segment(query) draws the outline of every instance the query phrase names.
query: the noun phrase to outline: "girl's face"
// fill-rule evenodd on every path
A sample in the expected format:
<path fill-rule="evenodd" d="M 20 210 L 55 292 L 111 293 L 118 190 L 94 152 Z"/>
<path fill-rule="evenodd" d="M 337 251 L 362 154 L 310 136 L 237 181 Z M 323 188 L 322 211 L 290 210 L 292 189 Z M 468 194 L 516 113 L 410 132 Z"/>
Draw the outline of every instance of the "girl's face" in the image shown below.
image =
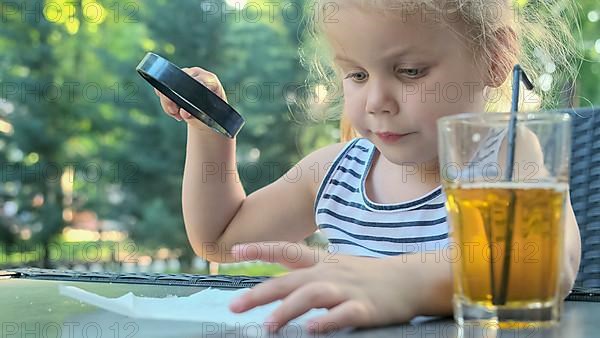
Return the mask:
<path fill-rule="evenodd" d="M 389 161 L 398 164 L 414 163 L 418 165 L 435 160 L 437 156 L 437 135 L 436 122 L 439 117 L 465 112 L 483 112 L 485 105 L 483 95 L 486 71 L 479 66 L 473 51 L 446 24 L 425 21 L 426 15 L 393 15 L 387 16 L 363 10 L 355 6 L 341 6 L 336 15 L 337 22 L 325 23 L 326 32 L 335 54 L 335 61 L 343 77 L 344 113 L 361 136 L 369 139 Z M 461 33 L 465 29 L 454 23 L 451 27 Z"/>

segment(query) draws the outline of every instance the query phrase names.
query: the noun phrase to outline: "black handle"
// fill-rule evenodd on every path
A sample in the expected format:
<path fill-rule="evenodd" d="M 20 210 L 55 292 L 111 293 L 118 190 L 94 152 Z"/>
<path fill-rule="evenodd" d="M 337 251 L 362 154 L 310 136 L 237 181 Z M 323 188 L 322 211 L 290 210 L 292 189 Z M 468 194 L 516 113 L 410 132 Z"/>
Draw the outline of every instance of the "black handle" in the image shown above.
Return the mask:
<path fill-rule="evenodd" d="M 230 138 L 234 138 L 245 123 L 244 118 L 228 104 L 218 96 L 199 82 L 194 79 L 166 59 L 154 53 L 148 53 L 136 68 L 137 72 L 155 88 L 185 110 L 214 130 Z"/>

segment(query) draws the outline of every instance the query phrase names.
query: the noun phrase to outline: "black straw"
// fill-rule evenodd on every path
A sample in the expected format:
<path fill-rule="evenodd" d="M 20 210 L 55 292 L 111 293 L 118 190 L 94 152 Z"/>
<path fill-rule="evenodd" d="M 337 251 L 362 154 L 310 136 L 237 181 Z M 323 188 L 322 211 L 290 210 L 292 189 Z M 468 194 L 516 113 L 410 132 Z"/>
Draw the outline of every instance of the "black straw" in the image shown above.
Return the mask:
<path fill-rule="evenodd" d="M 506 181 L 511 181 L 514 169 L 514 161 L 516 137 L 516 128 L 519 99 L 520 84 L 522 80 L 527 90 L 531 90 L 535 87 L 518 64 L 514 66 L 513 73 L 513 79 L 511 115 L 509 124 L 508 135 L 507 169 L 506 175 L 505 177 Z"/>
<path fill-rule="evenodd" d="M 527 76 L 518 64 L 513 68 L 513 89 L 511 115 L 508 132 L 507 172 L 505 177 L 507 182 L 511 182 L 513 174 L 516 142 L 516 130 L 520 83 L 522 81 L 527 89 L 533 89 L 533 85 Z M 492 303 L 496 305 L 505 305 L 507 300 L 507 295 L 510 272 L 510 266 L 512 247 L 512 243 L 515 219 L 515 214 L 516 200 L 515 191 L 509 189 L 510 195 L 510 199 L 507 207 L 508 211 L 506 227 L 505 248 L 505 253 L 503 263 L 500 293 L 497 298 L 494 291 Z"/>

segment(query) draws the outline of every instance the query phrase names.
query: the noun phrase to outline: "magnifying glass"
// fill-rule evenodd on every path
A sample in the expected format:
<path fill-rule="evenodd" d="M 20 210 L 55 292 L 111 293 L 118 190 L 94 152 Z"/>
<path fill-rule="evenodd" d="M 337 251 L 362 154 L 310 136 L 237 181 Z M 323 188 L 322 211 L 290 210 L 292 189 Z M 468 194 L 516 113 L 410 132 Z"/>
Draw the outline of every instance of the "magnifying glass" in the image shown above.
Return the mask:
<path fill-rule="evenodd" d="M 212 129 L 230 138 L 234 138 L 243 126 L 245 122 L 244 118 L 226 102 L 203 85 L 166 59 L 154 53 L 147 53 L 136 68 L 138 73 L 155 88 L 174 102 L 181 108 L 185 110 L 208 126 Z"/>

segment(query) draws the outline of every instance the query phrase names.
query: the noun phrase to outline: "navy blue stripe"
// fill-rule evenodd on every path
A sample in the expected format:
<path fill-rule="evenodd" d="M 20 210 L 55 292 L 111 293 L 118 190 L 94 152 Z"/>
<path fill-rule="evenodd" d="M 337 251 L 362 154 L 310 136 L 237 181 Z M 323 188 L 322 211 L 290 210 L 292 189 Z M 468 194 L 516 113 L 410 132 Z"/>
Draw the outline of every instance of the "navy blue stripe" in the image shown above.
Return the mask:
<path fill-rule="evenodd" d="M 499 129 L 497 133 L 494 133 L 490 136 L 493 138 L 500 136 L 506 129 Z"/>
<path fill-rule="evenodd" d="M 354 147 L 364 152 L 368 152 L 369 150 L 368 148 L 358 145 L 357 145 Z"/>
<path fill-rule="evenodd" d="M 448 233 L 433 236 L 415 237 L 402 237 L 398 238 L 390 237 L 377 236 L 361 235 L 351 233 L 331 224 L 321 224 L 318 228 L 325 229 L 334 229 L 343 233 L 353 238 L 360 240 L 366 240 L 382 242 L 396 243 L 400 243 L 404 244 L 409 243 L 420 243 L 429 242 L 446 239 L 448 238 Z"/>
<path fill-rule="evenodd" d="M 423 205 L 417 208 L 411 210 L 432 210 L 445 208 L 445 203 L 440 203 L 438 204 L 429 204 Z"/>
<path fill-rule="evenodd" d="M 477 156 L 472 162 L 479 164 L 478 162 L 481 162 L 489 157 L 495 153 L 492 151 L 491 151 L 486 154 L 486 155 L 481 157 L 481 156 L 479 153 Z"/>
<path fill-rule="evenodd" d="M 368 163 L 365 168 L 361 181 L 362 192 L 361 192 L 364 203 L 369 207 L 373 209 L 386 211 L 413 208 L 420 205 L 425 203 L 441 195 L 443 189 L 440 187 L 428 195 L 421 198 L 417 200 L 405 203 L 393 204 L 376 204 L 371 202 L 366 195 L 365 191 L 366 181 L 369 172 L 373 162 L 373 158 L 376 151 L 372 151 L 368 160 L 367 161 Z"/>
<path fill-rule="evenodd" d="M 371 249 L 359 244 L 355 243 L 354 242 L 342 239 L 331 239 L 330 242 L 332 244 L 343 244 L 355 246 L 359 247 L 371 252 L 384 255 L 391 256 L 395 256 L 403 254 L 405 254 L 405 252 L 401 252 L 383 251 Z"/>
<path fill-rule="evenodd" d="M 358 188 L 355 188 L 344 182 L 341 182 L 337 180 L 333 179 L 331 179 L 330 183 L 334 185 L 341 186 L 352 192 L 357 192 L 359 191 Z"/>
<path fill-rule="evenodd" d="M 334 168 L 337 166 L 343 157 L 349 150 L 353 145 L 357 143 L 359 139 L 357 139 L 345 146 L 345 149 L 342 150 L 340 154 L 336 159 L 333 164 L 328 170 L 327 174 L 322 182 L 316 197 L 314 205 L 314 210 L 316 211 L 318 203 L 325 187 L 326 187 L 328 182 L 335 170 Z"/>
<path fill-rule="evenodd" d="M 367 162 L 363 160 L 362 160 L 357 157 L 356 157 L 349 155 L 345 155 L 346 160 L 347 159 L 352 160 L 362 165 L 363 165 Z"/>
<path fill-rule="evenodd" d="M 361 178 L 360 174 L 359 174 L 355 171 L 351 169 L 348 169 L 340 165 L 338 168 L 338 170 L 344 172 L 344 173 L 348 173 L 355 177 L 356 178 L 360 179 Z"/>
<path fill-rule="evenodd" d="M 358 203 L 347 201 L 335 195 L 328 194 L 324 194 L 322 198 L 325 199 L 329 199 L 333 200 L 338 203 L 346 206 L 356 208 L 358 209 L 373 212 L 364 206 Z"/>
<path fill-rule="evenodd" d="M 442 191 L 441 187 L 434 191 L 430 194 L 420 199 L 411 202 L 396 204 L 382 205 L 374 204 L 365 198 L 364 199 L 365 203 L 370 207 L 374 209 L 381 210 L 393 210 L 406 209 L 421 205 L 428 201 L 432 200 L 441 195 Z M 365 197 L 364 194 L 363 192 L 363 197 Z M 364 182 L 364 177 L 363 180 Z"/>
<path fill-rule="evenodd" d="M 483 149 L 486 150 L 492 148 L 495 144 L 496 146 L 497 142 L 501 139 L 495 138 L 491 138 L 487 140 L 486 140 L 483 146 Z"/>
<path fill-rule="evenodd" d="M 316 214 L 327 214 L 339 220 L 340 220 L 368 227 L 385 228 L 413 227 L 427 226 L 431 226 L 441 224 L 446 221 L 446 217 L 428 221 L 422 221 L 400 222 L 395 223 L 379 222 L 371 222 L 360 220 L 355 219 L 351 217 L 341 215 L 327 209 L 319 209 Z"/>
<path fill-rule="evenodd" d="M 350 207 L 371 212 L 373 211 L 358 203 L 348 201 L 336 195 L 328 194 L 324 194 L 321 199 L 329 199 L 334 201 L 339 204 Z M 445 203 L 437 203 L 435 204 L 426 204 L 410 210 L 408 211 L 429 210 L 434 210 L 441 209 L 445 208 Z"/>

